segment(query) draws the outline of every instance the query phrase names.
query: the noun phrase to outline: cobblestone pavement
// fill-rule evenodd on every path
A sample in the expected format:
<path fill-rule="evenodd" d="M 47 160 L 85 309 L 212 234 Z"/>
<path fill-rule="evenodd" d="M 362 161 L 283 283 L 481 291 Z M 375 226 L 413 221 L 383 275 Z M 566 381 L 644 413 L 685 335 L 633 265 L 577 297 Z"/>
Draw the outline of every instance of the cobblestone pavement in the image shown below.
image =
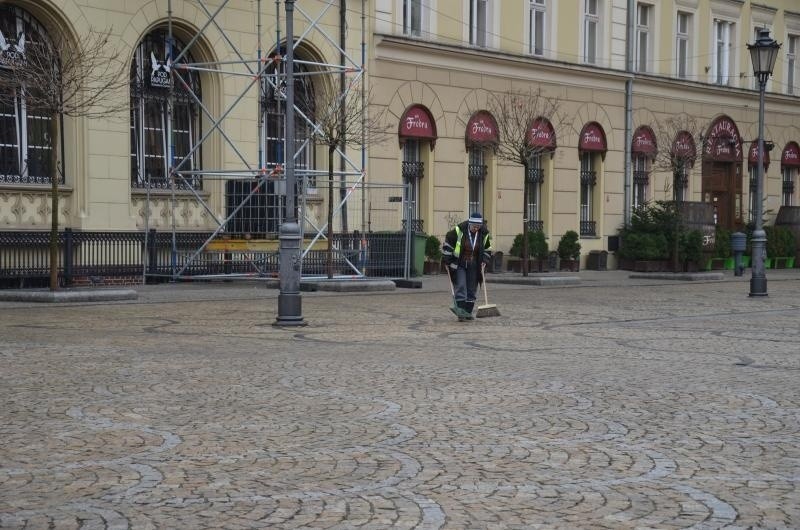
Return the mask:
<path fill-rule="evenodd" d="M 579 287 L 546 288 L 488 285 L 502 316 L 460 323 L 448 312 L 449 290 L 443 278 L 425 279 L 425 289 L 359 294 L 303 293 L 303 312 L 307 328 L 274 329 L 277 292 L 242 284 L 145 287 L 138 302 L 49 305 L 1 304 L 0 317 L 0 528 L 490 528 L 799 528 L 800 517 L 800 273 L 770 280 L 768 299 L 749 299 L 746 281 L 683 282 L 586 281 Z"/>

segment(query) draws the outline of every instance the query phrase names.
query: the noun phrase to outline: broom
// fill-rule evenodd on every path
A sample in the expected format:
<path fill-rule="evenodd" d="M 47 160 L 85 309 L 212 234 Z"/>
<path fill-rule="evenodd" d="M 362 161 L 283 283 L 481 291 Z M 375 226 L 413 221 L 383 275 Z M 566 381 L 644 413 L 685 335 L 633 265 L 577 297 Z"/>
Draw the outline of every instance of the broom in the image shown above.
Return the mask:
<path fill-rule="evenodd" d="M 485 305 L 478 306 L 476 313 L 476 317 L 480 318 L 500 316 L 500 313 L 497 305 L 488 303 L 487 281 L 485 275 L 485 264 L 482 263 L 483 288 L 485 301 Z"/>

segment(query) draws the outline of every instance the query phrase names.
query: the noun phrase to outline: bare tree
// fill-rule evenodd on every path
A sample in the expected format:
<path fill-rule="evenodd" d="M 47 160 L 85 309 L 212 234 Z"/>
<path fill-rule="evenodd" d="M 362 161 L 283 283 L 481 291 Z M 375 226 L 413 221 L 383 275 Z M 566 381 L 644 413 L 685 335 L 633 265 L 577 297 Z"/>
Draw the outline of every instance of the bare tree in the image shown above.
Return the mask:
<path fill-rule="evenodd" d="M 389 134 L 389 127 L 383 123 L 380 115 L 371 115 L 368 111 L 372 97 L 368 91 L 362 93 L 361 86 L 362 78 L 356 78 L 342 90 L 334 81 L 333 76 L 322 75 L 321 82 L 315 84 L 311 99 L 306 106 L 309 110 L 308 118 L 316 129 L 312 130 L 316 144 L 327 147 L 328 159 L 328 197 L 327 220 L 327 278 L 333 278 L 333 245 L 334 181 L 334 162 L 336 153 L 346 145 L 359 146 L 374 144 L 383 141 Z"/>
<path fill-rule="evenodd" d="M 677 186 L 685 184 L 682 180 L 688 170 L 694 165 L 700 150 L 702 150 L 703 127 L 695 117 L 688 114 L 682 113 L 654 122 L 654 132 L 658 147 L 653 160 L 653 169 L 671 174 L 672 179 L 665 184 L 665 188 L 672 188 L 673 200 L 680 200 L 680 191 Z"/>
<path fill-rule="evenodd" d="M 109 47 L 111 31 L 97 31 L 91 28 L 76 39 L 71 38 L 63 29 L 53 28 L 46 34 L 18 35 L 15 58 L 0 65 L 0 106 L 14 105 L 18 99 L 23 99 L 27 107 L 49 118 L 51 200 L 50 269 L 50 290 L 58 289 L 58 192 L 59 172 L 60 118 L 64 116 L 94 118 L 115 116 L 128 107 L 128 100 L 124 90 L 128 85 L 128 77 L 116 51 Z"/>
<path fill-rule="evenodd" d="M 560 101 L 553 97 L 544 96 L 541 91 L 532 89 L 527 91 L 513 91 L 500 94 L 488 103 L 488 109 L 494 116 L 497 122 L 499 137 L 495 150 L 496 156 L 506 161 L 519 164 L 523 167 L 523 202 L 522 206 L 523 230 L 523 275 L 527 276 L 529 256 L 528 241 L 529 223 L 527 217 L 527 203 L 529 192 L 531 161 L 533 157 L 551 151 L 552 147 L 549 141 L 539 141 L 535 138 L 537 129 L 547 121 L 552 125 L 556 138 L 566 127 L 566 119 L 559 111 Z"/>
<path fill-rule="evenodd" d="M 698 156 L 698 150 L 702 150 L 703 128 L 699 121 L 693 116 L 683 113 L 670 116 L 665 119 L 656 121 L 654 132 L 658 149 L 655 154 L 652 164 L 654 170 L 668 173 L 672 177 L 664 183 L 664 189 L 667 194 L 672 189 L 672 201 L 664 201 L 661 205 L 665 213 L 664 218 L 672 225 L 665 227 L 672 241 L 671 258 L 674 273 L 682 270 L 679 257 L 680 233 L 683 222 L 681 205 L 685 200 L 682 191 L 688 183 L 688 172 L 694 165 Z"/>

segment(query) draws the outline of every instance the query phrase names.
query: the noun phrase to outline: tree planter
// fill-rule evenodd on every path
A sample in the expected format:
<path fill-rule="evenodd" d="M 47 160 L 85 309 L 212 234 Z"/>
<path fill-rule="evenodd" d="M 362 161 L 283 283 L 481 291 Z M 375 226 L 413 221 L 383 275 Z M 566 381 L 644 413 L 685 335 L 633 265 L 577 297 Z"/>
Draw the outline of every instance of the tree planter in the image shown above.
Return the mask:
<path fill-rule="evenodd" d="M 786 257 L 774 257 L 776 258 L 772 258 L 773 268 L 778 269 L 783 269 L 788 268 L 788 262 L 790 258 Z"/>
<path fill-rule="evenodd" d="M 562 271 L 579 272 L 579 260 L 560 259 L 560 269 L 558 269 Z"/>
<path fill-rule="evenodd" d="M 669 261 L 663 260 L 636 260 L 633 269 L 636 272 L 662 272 L 671 270 L 671 265 Z"/>
<path fill-rule="evenodd" d="M 441 273 L 443 269 L 441 262 L 425 261 L 423 267 L 424 274 L 431 275 L 435 275 Z"/>

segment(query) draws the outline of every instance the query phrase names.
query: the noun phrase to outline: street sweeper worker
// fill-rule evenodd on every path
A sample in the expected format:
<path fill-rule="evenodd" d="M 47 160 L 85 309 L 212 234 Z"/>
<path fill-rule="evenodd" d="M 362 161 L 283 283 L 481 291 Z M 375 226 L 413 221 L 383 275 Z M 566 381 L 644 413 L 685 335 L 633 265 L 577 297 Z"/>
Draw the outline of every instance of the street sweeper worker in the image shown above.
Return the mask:
<path fill-rule="evenodd" d="M 480 213 L 471 213 L 467 220 L 460 223 L 446 234 L 442 249 L 443 253 L 443 258 L 448 267 L 450 278 L 454 285 L 454 303 L 453 312 L 460 317 L 472 319 L 477 288 L 479 283 L 483 281 L 483 266 L 491 260 L 492 253 L 491 236 Z"/>

